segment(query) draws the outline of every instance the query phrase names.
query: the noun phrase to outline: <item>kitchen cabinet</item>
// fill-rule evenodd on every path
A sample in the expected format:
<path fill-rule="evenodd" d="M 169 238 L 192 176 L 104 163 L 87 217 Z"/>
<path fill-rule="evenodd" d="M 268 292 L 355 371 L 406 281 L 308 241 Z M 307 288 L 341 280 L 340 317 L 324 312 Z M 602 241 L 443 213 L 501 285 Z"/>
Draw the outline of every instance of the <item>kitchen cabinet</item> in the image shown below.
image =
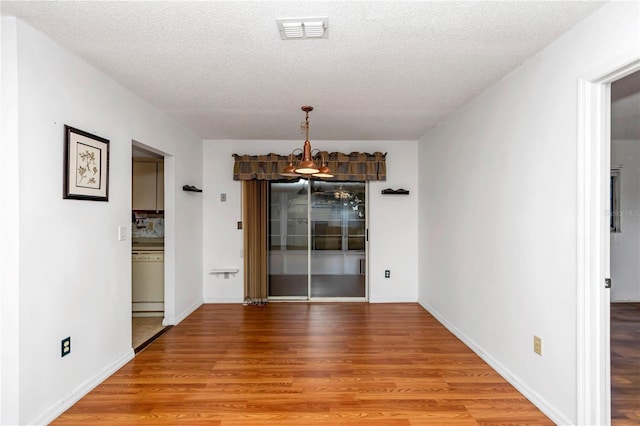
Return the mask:
<path fill-rule="evenodd" d="M 132 209 L 136 210 L 159 211 L 164 210 L 164 165 L 163 160 L 139 160 L 135 159 L 132 165 Z"/>

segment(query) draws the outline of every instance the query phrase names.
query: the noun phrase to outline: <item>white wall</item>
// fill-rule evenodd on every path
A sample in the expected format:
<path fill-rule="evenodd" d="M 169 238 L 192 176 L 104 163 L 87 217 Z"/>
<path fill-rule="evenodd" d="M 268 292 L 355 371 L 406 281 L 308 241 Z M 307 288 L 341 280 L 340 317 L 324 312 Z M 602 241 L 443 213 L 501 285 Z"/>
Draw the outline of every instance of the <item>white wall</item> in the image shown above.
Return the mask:
<path fill-rule="evenodd" d="M 5 106 L 17 104 L 17 77 L 16 21 L 2 19 L 1 31 L 1 101 L 0 127 L 1 131 L 0 146 L 0 316 L 0 424 L 16 424 L 18 417 L 18 395 L 17 391 L 19 384 L 18 369 L 19 365 L 18 352 L 6 348 L 17 348 L 19 343 L 18 328 L 18 301 L 19 288 L 18 284 L 19 270 L 18 256 L 19 248 L 19 239 L 18 228 L 20 223 L 19 210 L 19 188 L 17 183 L 19 151 L 18 144 L 18 119 L 16 110 Z"/>
<path fill-rule="evenodd" d="M 419 301 L 499 371 L 558 424 L 576 423 L 577 401 L 576 294 L 577 165 L 577 79 L 635 52 L 640 58 L 640 20 L 638 2 L 613 2 L 604 6 L 446 120 L 419 141 L 420 178 L 420 264 Z M 534 334 L 543 338 L 543 357 L 536 355 L 531 348 Z"/>
<path fill-rule="evenodd" d="M 620 187 L 621 193 L 620 198 L 621 206 L 621 233 L 611 233 L 611 276 L 613 284 L 611 290 L 611 301 L 616 302 L 640 302 L 640 140 L 613 140 L 611 148 L 611 165 L 622 165 Z"/>
<path fill-rule="evenodd" d="M 174 212 L 167 227 L 174 242 L 168 250 L 175 260 L 167 280 L 172 281 L 173 320 L 183 317 L 202 302 L 201 251 L 202 200 L 180 190 L 184 183 L 200 185 L 202 181 L 201 140 L 95 69 L 27 25 L 13 18 L 3 17 L 2 71 L 17 69 L 17 77 L 7 88 L 3 77 L 3 118 L 8 110 L 17 115 L 17 127 L 3 143 L 3 166 L 5 145 L 18 151 L 9 177 L 3 170 L 3 185 L 13 185 L 19 192 L 17 240 L 9 243 L 18 250 L 18 257 L 10 266 L 18 269 L 18 275 L 2 271 L 3 302 L 17 307 L 17 322 L 8 332 L 20 335 L 2 347 L 2 371 L 17 367 L 17 383 L 7 390 L 3 376 L 2 407 L 15 403 L 15 412 L 3 412 L 1 424 L 39 424 L 48 422 L 133 355 L 131 344 L 131 240 L 117 241 L 117 226 L 131 224 L 131 140 L 137 140 L 168 154 L 170 185 L 166 200 Z M 62 172 L 64 123 L 110 139 L 109 202 L 62 200 Z M 60 340 L 71 335 L 72 353 L 64 359 L 60 355 Z M 6 89 L 16 91 L 16 99 L 4 96 Z M 14 190 L 6 200 L 4 190 L 2 202 L 16 200 Z M 8 360 L 12 354 L 18 355 L 17 361 Z M 6 318 L 3 308 L 3 333 Z M 7 292 L 12 300 L 3 300 Z"/>
<path fill-rule="evenodd" d="M 371 302 L 417 302 L 417 283 L 418 263 L 417 252 L 418 198 L 417 175 L 417 141 L 312 141 L 312 146 L 323 150 L 346 152 L 387 152 L 387 181 L 371 182 L 369 189 L 369 285 Z M 203 277 L 205 302 L 215 303 L 226 302 L 241 302 L 243 298 L 243 261 L 242 257 L 243 239 L 242 231 L 237 230 L 236 223 L 241 220 L 241 183 L 232 179 L 234 161 L 232 154 L 264 154 L 272 152 L 285 155 L 304 144 L 303 139 L 296 141 L 223 141 L 213 140 L 205 141 L 203 149 L 204 189 L 204 266 Z M 225 280 L 224 276 L 209 275 L 209 271 L 216 268 L 238 268 L 242 272 Z M 409 196 L 399 196 L 381 195 L 381 189 L 390 188 L 406 188 L 412 192 Z M 391 269 L 391 278 L 384 279 L 384 269 Z M 220 193 L 227 193 L 227 202 L 220 202 Z"/>

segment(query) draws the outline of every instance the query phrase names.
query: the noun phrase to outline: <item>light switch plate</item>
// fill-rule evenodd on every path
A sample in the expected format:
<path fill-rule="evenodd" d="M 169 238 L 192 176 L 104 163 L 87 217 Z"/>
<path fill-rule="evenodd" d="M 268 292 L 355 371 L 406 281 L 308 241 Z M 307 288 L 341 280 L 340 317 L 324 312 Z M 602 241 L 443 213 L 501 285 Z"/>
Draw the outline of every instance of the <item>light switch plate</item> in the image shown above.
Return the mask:
<path fill-rule="evenodd" d="M 118 228 L 118 240 L 121 241 L 125 241 L 127 238 L 127 226 L 125 225 L 120 225 Z"/>
<path fill-rule="evenodd" d="M 540 337 L 536 336 L 534 336 L 534 352 L 539 355 L 542 356 L 542 340 Z"/>

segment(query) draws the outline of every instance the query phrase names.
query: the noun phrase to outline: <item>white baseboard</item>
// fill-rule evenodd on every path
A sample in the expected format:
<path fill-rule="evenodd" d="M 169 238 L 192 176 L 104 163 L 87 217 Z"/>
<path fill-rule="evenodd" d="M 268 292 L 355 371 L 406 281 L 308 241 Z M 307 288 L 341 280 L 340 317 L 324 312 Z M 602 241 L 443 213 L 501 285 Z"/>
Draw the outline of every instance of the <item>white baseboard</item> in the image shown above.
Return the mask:
<path fill-rule="evenodd" d="M 244 299 L 235 297 L 231 298 L 225 298 L 209 297 L 205 297 L 204 302 L 206 304 L 227 303 L 235 303 L 242 304 Z"/>
<path fill-rule="evenodd" d="M 230 304 L 228 303 L 237 304 L 241 304 L 244 302 L 243 299 L 233 298 L 223 298 L 211 297 L 209 298 L 205 297 L 204 302 L 206 304 Z M 395 299 L 391 298 L 386 298 L 382 299 L 370 299 L 369 302 L 372 303 L 415 303 L 419 302 L 416 299 L 400 298 Z M 304 299 L 300 299 L 298 300 L 274 300 L 280 302 L 284 301 L 301 302 L 308 302 Z"/>
<path fill-rule="evenodd" d="M 435 309 L 426 303 L 417 302 L 441 323 L 446 328 L 458 338 L 484 361 L 490 366 L 508 382 L 555 423 L 559 425 L 571 425 L 573 422 L 561 413 L 540 395 L 527 386 L 525 383 L 503 365 L 486 352 L 474 341 L 463 333 L 450 323 Z"/>
<path fill-rule="evenodd" d="M 172 318 L 170 317 L 165 317 L 162 324 L 164 326 L 170 325 L 174 326 L 177 325 L 191 314 L 204 303 L 200 300 L 199 300 L 186 309 L 178 315 Z"/>
<path fill-rule="evenodd" d="M 370 296 L 369 302 L 372 303 L 415 303 L 419 302 L 415 299 L 405 298 L 371 298 Z"/>
<path fill-rule="evenodd" d="M 70 394 L 56 402 L 43 413 L 34 420 L 27 423 L 34 425 L 44 425 L 49 424 L 106 379 L 127 363 L 134 358 L 134 351 L 131 349 L 108 365 L 98 374 L 74 389 Z"/>

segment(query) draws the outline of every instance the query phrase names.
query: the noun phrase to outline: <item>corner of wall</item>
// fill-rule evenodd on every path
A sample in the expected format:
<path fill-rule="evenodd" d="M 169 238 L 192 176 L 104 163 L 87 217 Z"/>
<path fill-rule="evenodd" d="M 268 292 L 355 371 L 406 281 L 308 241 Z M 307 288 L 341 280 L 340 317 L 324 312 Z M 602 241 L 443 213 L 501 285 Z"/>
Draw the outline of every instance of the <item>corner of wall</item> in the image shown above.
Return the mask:
<path fill-rule="evenodd" d="M 24 424 L 36 425 L 49 424 L 110 376 L 134 358 L 134 350 L 130 349 L 107 366 L 100 372 L 74 389 L 71 393 L 58 401 L 42 413 L 35 419 Z"/>
<path fill-rule="evenodd" d="M 460 340 L 507 381 L 511 384 L 530 401 L 554 422 L 559 425 L 569 425 L 574 423 L 556 409 L 538 393 L 527 385 L 525 381 L 520 378 L 486 351 L 475 341 L 453 325 L 433 307 L 426 303 L 419 302 L 420 305 L 448 330 Z"/>

